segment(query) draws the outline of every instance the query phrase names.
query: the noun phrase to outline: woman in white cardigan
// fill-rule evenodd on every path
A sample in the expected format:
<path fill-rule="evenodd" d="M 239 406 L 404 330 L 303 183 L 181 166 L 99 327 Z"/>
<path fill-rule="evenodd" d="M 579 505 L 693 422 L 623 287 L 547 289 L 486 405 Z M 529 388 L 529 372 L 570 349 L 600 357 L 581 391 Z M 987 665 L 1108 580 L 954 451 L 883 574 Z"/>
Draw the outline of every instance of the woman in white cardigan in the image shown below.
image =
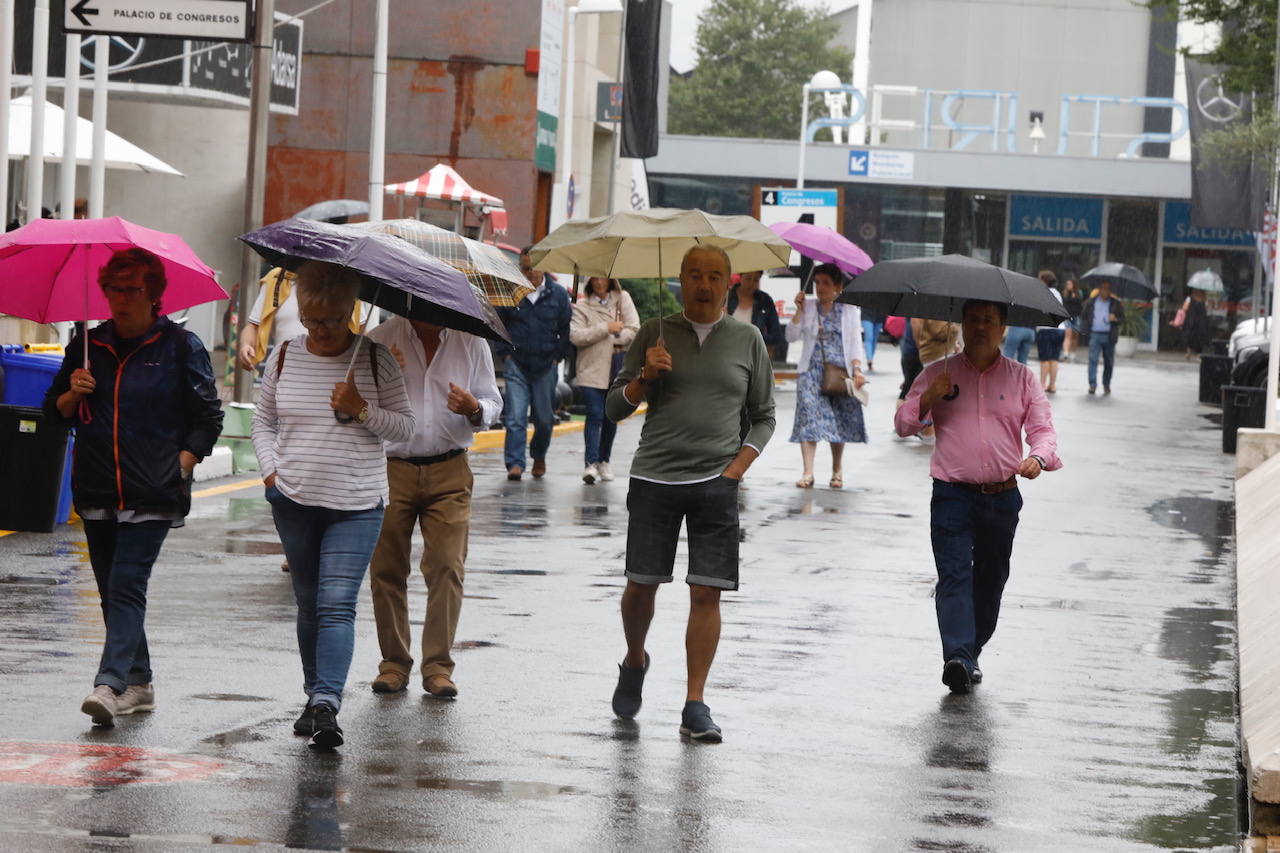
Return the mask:
<path fill-rule="evenodd" d="M 786 330 L 787 341 L 803 340 L 799 365 L 796 412 L 791 441 L 801 444 L 803 473 L 796 485 L 801 488 L 812 488 L 817 443 L 824 441 L 831 443 L 832 461 L 831 488 L 843 488 L 842 461 L 844 444 L 851 442 L 865 443 L 867 439 L 861 404 L 850 396 L 826 397 L 821 389 L 825 363 L 845 368 L 859 389 L 867 382 L 860 368 L 864 358 L 860 310 L 855 306 L 836 302 L 844 276 L 834 264 L 824 264 L 815 268 L 813 275 L 817 305 L 810 305 L 803 291 L 796 296 L 796 313 Z"/>
<path fill-rule="evenodd" d="M 575 383 L 581 391 L 587 407 L 587 419 L 584 432 L 585 456 L 584 483 L 613 480 L 610 468 L 611 450 L 617 426 L 605 417 L 604 400 L 616 372 L 615 366 L 625 354 L 640 326 L 638 315 L 630 296 L 615 279 L 593 277 L 588 279 L 585 294 L 573 307 L 570 329 L 570 340 L 578 350 Z"/>

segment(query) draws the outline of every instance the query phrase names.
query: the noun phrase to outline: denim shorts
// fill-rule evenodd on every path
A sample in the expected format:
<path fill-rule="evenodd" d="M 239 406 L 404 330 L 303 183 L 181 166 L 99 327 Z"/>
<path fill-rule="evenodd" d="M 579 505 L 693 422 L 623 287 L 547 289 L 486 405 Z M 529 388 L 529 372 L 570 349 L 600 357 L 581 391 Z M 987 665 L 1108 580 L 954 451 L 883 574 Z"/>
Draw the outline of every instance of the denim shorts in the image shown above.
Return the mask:
<path fill-rule="evenodd" d="M 721 476 L 705 482 L 685 485 L 667 485 L 631 478 L 627 501 L 629 516 L 625 577 L 637 583 L 658 584 L 672 582 L 677 547 L 682 521 L 688 532 L 689 556 L 687 583 L 729 590 L 738 589 L 739 545 L 738 480 Z"/>

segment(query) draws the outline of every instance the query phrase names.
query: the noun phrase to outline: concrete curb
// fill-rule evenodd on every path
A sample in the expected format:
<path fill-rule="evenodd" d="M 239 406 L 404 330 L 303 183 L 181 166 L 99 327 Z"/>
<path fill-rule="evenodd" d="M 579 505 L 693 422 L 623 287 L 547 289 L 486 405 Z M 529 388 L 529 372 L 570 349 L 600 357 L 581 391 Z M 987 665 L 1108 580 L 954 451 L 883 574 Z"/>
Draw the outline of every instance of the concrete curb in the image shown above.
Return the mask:
<path fill-rule="evenodd" d="M 1262 834 L 1280 832 L 1280 720 L 1280 598 L 1274 596 L 1276 569 L 1280 564 L 1280 528 L 1273 523 L 1280 511 L 1280 490 L 1273 487 L 1280 475 L 1280 454 L 1258 464 L 1236 481 L 1237 600 L 1242 758 L 1252 805 L 1252 832 Z"/>

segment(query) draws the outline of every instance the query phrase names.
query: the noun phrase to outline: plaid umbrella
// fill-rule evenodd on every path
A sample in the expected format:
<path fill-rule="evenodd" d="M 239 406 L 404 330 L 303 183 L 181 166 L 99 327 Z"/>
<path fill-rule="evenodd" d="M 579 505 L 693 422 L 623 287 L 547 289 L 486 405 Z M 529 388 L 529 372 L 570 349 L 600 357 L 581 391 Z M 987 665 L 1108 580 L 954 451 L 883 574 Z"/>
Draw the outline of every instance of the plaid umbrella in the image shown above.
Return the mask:
<path fill-rule="evenodd" d="M 419 220 L 407 218 L 370 223 L 358 223 L 356 227 L 398 236 L 463 273 L 470 283 L 480 290 L 491 305 L 499 307 L 512 307 L 534 290 L 516 264 L 498 247 L 463 237 L 451 231 Z"/>

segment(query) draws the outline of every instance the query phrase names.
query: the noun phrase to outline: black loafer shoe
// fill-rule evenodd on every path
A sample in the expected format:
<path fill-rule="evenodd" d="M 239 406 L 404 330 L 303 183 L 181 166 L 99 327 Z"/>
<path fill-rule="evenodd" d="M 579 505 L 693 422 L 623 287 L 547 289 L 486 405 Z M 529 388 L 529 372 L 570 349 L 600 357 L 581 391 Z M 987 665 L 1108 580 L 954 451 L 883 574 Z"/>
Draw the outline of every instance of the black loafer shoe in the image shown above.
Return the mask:
<path fill-rule="evenodd" d="M 970 680 L 973 685 L 977 685 L 982 683 L 983 677 L 982 671 L 976 666 L 975 666 L 971 673 Z"/>
<path fill-rule="evenodd" d="M 955 694 L 964 694 L 970 691 L 972 683 L 970 672 L 965 663 L 960 658 L 954 658 L 946 662 L 942 676 L 943 683 Z"/>
<path fill-rule="evenodd" d="M 647 651 L 645 657 L 645 665 L 643 669 L 635 669 L 619 663 L 619 672 L 618 681 L 612 699 L 612 709 L 617 716 L 624 719 L 632 719 L 637 715 L 641 707 L 643 683 L 651 662 Z"/>

